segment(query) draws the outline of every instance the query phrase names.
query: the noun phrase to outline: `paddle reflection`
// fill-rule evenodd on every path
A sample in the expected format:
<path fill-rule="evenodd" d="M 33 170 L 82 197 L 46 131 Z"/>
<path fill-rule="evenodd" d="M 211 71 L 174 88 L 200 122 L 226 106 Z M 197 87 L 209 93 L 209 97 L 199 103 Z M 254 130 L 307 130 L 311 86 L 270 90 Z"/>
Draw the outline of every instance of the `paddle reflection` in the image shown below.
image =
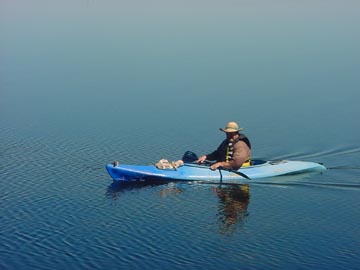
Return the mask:
<path fill-rule="evenodd" d="M 249 185 L 233 185 L 235 186 L 213 187 L 212 189 L 214 193 L 218 197 L 220 202 L 218 212 L 218 218 L 220 233 L 225 234 L 229 234 L 233 233 L 236 229 L 236 225 L 240 222 L 244 222 L 249 213 L 247 211 L 249 203 Z"/>

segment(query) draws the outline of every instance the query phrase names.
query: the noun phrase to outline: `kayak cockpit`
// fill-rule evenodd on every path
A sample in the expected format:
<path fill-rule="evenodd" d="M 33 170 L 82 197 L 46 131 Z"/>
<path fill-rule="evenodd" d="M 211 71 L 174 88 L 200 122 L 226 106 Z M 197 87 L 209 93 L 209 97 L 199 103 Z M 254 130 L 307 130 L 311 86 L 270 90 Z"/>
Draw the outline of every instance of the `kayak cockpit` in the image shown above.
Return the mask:
<path fill-rule="evenodd" d="M 250 166 L 256 166 L 265 164 L 267 161 L 263 160 L 251 160 Z"/>

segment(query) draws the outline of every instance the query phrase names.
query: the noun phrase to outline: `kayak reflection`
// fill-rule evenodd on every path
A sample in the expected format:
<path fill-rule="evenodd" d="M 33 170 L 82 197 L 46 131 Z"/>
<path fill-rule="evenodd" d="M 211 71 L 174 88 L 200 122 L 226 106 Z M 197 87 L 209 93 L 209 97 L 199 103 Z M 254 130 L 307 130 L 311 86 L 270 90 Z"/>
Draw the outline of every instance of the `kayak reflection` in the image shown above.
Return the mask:
<path fill-rule="evenodd" d="M 154 182 L 156 181 L 148 182 L 125 182 L 113 181 L 113 183 L 107 187 L 106 194 L 104 195 L 108 198 L 115 199 L 115 200 L 119 198 L 120 194 L 125 193 L 129 191 L 146 188 L 149 188 L 157 186 L 164 185 L 164 182 Z"/>
<path fill-rule="evenodd" d="M 218 220 L 220 229 L 220 233 L 225 234 L 229 234 L 233 233 L 236 229 L 237 224 L 245 221 L 245 219 L 248 215 L 247 211 L 249 203 L 250 196 L 249 195 L 249 185 L 235 185 L 231 186 L 227 186 L 213 187 L 212 189 L 214 193 L 219 199 Z"/>
<path fill-rule="evenodd" d="M 213 193 L 219 199 L 218 208 L 216 213 L 217 221 L 219 225 L 219 232 L 222 234 L 231 234 L 236 231 L 237 225 L 244 223 L 248 214 L 248 208 L 250 196 L 249 193 L 249 184 L 244 184 L 242 185 L 226 185 L 214 186 L 210 185 L 209 187 Z M 172 183 L 157 183 L 151 182 L 151 184 L 147 182 L 139 183 L 140 182 L 122 183 L 115 181 L 106 189 L 106 197 L 113 200 L 117 200 L 125 193 L 136 190 L 149 188 L 151 189 L 158 186 L 162 186 L 154 191 L 163 198 L 178 196 L 185 192 L 187 183 L 185 186 L 176 182 Z"/>
<path fill-rule="evenodd" d="M 171 183 L 166 186 L 160 191 L 160 194 L 162 198 L 166 198 L 166 197 L 180 194 L 184 192 L 184 189 L 179 187 L 175 184 L 173 183 Z"/>

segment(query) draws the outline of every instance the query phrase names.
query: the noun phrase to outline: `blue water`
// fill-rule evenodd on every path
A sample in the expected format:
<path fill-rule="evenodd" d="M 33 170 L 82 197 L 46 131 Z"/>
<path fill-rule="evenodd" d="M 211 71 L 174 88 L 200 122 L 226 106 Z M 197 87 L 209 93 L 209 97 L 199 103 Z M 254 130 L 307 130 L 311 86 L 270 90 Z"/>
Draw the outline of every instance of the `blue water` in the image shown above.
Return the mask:
<path fill-rule="evenodd" d="M 319 269 L 360 269 L 360 209 L 360 128 L 358 118 L 360 114 L 360 62 L 359 1 L 353 1 L 204 1 L 43 1 L 1 0 L 0 5 L 0 234 L 0 269 Z M 176 161 L 187 149 L 202 154 L 213 150 L 225 136 L 218 129 L 230 121 L 238 121 L 253 144 L 253 157 L 268 159 L 289 159 L 322 162 L 330 169 L 321 174 L 289 176 L 253 181 L 248 185 L 228 186 L 176 183 L 160 185 L 117 185 L 106 173 L 105 164 L 114 160 L 131 164 L 152 164 L 163 158 Z"/>

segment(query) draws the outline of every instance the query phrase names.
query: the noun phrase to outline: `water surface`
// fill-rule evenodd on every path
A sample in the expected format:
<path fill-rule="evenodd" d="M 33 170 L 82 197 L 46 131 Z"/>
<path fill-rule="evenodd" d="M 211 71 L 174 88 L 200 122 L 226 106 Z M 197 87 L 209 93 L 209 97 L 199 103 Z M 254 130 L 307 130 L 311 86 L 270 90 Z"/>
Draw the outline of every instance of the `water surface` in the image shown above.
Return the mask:
<path fill-rule="evenodd" d="M 290 3 L 286 1 L 159 1 L 71 1 L 51 2 L 39 0 L 29 2 L 2 0 L 0 4 L 0 165 L 1 226 L 0 269 L 290 269 L 358 269 L 360 261 L 359 201 L 360 129 L 357 118 L 359 114 L 360 58 L 358 1 L 306 1 Z M 117 185 L 106 173 L 105 164 L 116 159 L 123 163 L 152 164 L 163 158 L 176 161 L 187 149 L 202 154 L 213 150 L 225 136 L 217 130 L 229 121 L 238 121 L 252 141 L 254 158 L 321 161 L 330 169 L 321 174 L 289 176 L 253 181 L 248 185 L 228 186 L 175 183 L 160 185 Z"/>

